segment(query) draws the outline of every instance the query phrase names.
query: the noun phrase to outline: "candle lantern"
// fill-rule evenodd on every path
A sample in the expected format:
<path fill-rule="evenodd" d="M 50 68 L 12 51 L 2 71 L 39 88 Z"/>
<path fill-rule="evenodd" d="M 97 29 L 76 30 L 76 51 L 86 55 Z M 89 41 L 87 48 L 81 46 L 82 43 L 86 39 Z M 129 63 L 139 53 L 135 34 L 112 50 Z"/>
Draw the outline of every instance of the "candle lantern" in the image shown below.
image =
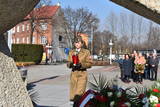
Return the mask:
<path fill-rule="evenodd" d="M 79 62 L 78 54 L 76 52 L 72 57 L 73 65 L 76 66 Z"/>

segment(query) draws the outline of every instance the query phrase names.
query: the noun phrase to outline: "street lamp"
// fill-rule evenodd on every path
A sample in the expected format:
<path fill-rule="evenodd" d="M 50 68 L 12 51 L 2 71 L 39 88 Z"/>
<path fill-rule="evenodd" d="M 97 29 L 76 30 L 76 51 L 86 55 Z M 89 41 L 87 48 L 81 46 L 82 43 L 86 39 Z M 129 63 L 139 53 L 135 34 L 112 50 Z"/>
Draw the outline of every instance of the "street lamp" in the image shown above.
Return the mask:
<path fill-rule="evenodd" d="M 110 51 L 110 58 L 109 56 L 110 60 L 110 64 L 112 64 L 112 48 L 113 44 L 112 39 L 109 41 Z"/>

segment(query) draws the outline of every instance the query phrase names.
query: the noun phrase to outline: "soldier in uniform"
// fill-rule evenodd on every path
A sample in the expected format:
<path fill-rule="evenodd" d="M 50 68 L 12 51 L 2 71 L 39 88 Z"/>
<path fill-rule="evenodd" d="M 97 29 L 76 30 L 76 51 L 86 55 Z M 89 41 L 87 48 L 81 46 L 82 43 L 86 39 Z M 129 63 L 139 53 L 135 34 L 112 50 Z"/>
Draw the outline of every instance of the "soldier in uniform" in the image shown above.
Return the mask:
<path fill-rule="evenodd" d="M 91 58 L 89 50 L 82 48 L 84 44 L 83 43 L 85 42 L 83 42 L 81 37 L 77 37 L 74 42 L 75 49 L 71 50 L 69 53 L 67 66 L 72 69 L 72 71 L 70 77 L 70 101 L 76 102 L 85 91 L 86 90 L 87 80 L 87 71 L 86 73 L 87 68 L 90 68 L 92 64 Z"/>

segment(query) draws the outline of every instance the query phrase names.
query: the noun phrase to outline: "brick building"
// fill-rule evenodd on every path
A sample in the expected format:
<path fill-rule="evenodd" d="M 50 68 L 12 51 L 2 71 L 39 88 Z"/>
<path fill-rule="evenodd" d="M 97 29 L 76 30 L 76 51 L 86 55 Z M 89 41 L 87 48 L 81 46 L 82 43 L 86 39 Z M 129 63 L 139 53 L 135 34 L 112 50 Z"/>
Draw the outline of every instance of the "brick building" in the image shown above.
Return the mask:
<path fill-rule="evenodd" d="M 60 6 L 58 5 L 54 5 L 56 6 L 44 6 L 40 8 L 35 9 L 25 18 L 23 22 L 20 23 L 13 28 L 12 29 L 12 43 L 19 44 L 19 43 L 23 43 L 27 44 L 31 43 L 31 35 L 33 29 L 32 43 L 35 44 L 43 44 L 43 45 L 47 44 L 47 43 L 51 45 L 52 44 L 54 32 L 53 31 L 54 27 L 52 23 L 53 17 L 55 17 L 60 11 Z M 34 27 L 31 27 L 32 26 Z"/>
<path fill-rule="evenodd" d="M 56 61 L 61 61 L 67 58 L 64 52 L 64 48 L 67 48 L 69 43 L 68 42 L 67 38 L 65 35 L 64 30 L 61 26 L 61 21 L 58 22 L 58 24 L 55 24 L 55 19 L 64 17 L 62 16 L 63 14 L 61 10 L 60 4 L 56 4 L 58 5 L 50 6 L 42 6 L 44 7 L 34 9 L 29 15 L 24 18 L 24 21 L 23 21 L 15 26 L 15 27 L 11 29 L 12 35 L 12 43 L 15 44 L 30 44 L 32 40 L 32 44 L 42 44 L 46 50 L 47 47 L 46 53 L 48 57 L 55 60 Z"/>

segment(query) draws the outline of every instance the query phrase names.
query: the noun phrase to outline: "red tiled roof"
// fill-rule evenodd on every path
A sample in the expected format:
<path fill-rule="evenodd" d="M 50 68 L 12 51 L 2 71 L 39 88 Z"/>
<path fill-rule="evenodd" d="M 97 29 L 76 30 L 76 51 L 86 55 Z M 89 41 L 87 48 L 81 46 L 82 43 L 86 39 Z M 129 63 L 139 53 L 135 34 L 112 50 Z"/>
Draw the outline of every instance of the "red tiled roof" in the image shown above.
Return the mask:
<path fill-rule="evenodd" d="M 60 7 L 61 6 L 54 5 L 56 6 L 42 6 L 44 7 L 34 9 L 30 14 L 25 17 L 25 19 L 29 19 L 33 17 L 36 18 L 50 18 L 54 16 Z"/>

